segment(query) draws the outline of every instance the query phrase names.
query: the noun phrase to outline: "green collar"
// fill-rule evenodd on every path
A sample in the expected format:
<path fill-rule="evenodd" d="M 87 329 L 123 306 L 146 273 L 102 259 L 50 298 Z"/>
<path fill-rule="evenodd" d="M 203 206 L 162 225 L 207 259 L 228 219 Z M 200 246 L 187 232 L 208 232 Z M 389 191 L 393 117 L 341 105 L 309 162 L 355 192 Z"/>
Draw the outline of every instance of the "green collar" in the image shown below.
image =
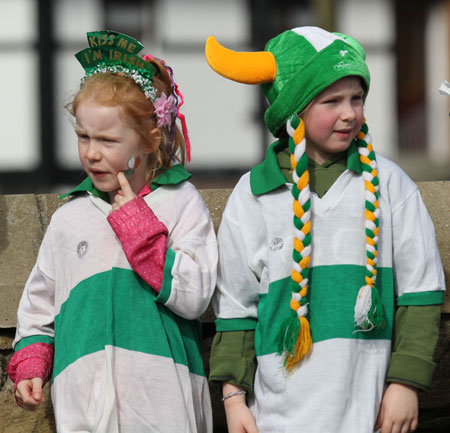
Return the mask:
<path fill-rule="evenodd" d="M 251 190 L 254 195 L 262 195 L 278 188 L 286 183 L 286 179 L 279 166 L 277 158 L 277 153 L 281 151 L 288 146 L 288 141 L 284 138 L 275 142 L 268 148 L 265 159 L 259 164 L 251 169 L 250 176 L 250 180 Z M 362 169 L 356 144 L 352 141 L 347 151 L 347 169 L 351 170 L 357 173 L 362 173 Z"/>
<path fill-rule="evenodd" d="M 79 193 L 89 192 L 93 195 L 102 199 L 107 202 L 109 202 L 109 198 L 107 193 L 99 190 L 94 186 L 90 178 L 86 177 L 82 182 L 70 191 L 66 193 L 59 196 L 59 200 L 65 198 L 71 195 L 75 195 Z"/>
<path fill-rule="evenodd" d="M 155 178 L 151 184 L 152 191 L 156 190 L 159 186 L 166 185 L 173 185 L 178 184 L 190 178 L 191 175 L 182 164 L 178 164 L 171 167 Z M 75 195 L 78 193 L 89 192 L 93 195 L 102 199 L 107 202 L 109 202 L 109 198 L 107 193 L 99 190 L 94 186 L 90 178 L 88 177 L 77 186 L 69 192 L 58 197 L 61 199 L 71 195 Z"/>
<path fill-rule="evenodd" d="M 192 176 L 186 169 L 182 164 L 176 164 L 168 169 L 158 176 L 152 181 L 151 186 L 152 191 L 156 190 L 159 186 L 168 185 L 175 185 L 180 183 L 183 181 L 187 180 Z"/>

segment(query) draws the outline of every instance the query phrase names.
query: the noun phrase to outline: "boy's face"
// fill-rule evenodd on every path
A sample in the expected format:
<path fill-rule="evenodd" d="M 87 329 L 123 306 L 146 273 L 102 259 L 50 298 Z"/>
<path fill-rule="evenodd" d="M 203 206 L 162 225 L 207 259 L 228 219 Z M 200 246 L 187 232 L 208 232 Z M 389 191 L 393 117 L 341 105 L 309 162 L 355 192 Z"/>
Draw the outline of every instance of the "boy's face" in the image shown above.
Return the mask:
<path fill-rule="evenodd" d="M 305 124 L 306 150 L 307 156 L 318 163 L 322 163 L 328 160 L 335 154 L 347 150 L 351 142 L 359 131 L 363 120 L 363 98 L 364 92 L 359 78 L 351 76 L 340 79 L 322 91 L 302 116 Z"/>
<path fill-rule="evenodd" d="M 120 186 L 117 177 L 118 173 L 127 169 L 128 161 L 131 156 L 139 156 L 146 161 L 147 155 L 143 156 L 138 133 L 124 122 L 122 111 L 120 107 L 99 105 L 93 99 L 88 99 L 80 104 L 76 112 L 76 126 L 75 130 L 78 137 L 78 147 L 80 160 L 83 168 L 90 178 L 97 189 L 113 194 Z M 145 171 L 146 163 L 139 165 L 129 180 L 132 189 L 137 193 L 145 184 Z"/>

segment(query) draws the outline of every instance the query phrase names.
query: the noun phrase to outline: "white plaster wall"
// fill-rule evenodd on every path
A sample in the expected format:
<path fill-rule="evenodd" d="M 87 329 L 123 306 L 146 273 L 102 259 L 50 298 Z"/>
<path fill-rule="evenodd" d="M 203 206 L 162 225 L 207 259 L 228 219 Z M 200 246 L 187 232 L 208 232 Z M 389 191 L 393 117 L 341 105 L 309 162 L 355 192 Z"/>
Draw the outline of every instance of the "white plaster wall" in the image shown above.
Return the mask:
<path fill-rule="evenodd" d="M 391 50 L 395 37 L 394 16 L 390 0 L 342 0 L 337 3 L 336 14 L 337 31 L 354 36 L 363 46 L 366 50 L 366 59 L 371 75 L 371 88 L 366 102 L 365 111 L 366 118 L 372 137 L 375 150 L 390 158 L 395 158 L 398 149 L 397 142 L 397 127 L 395 97 L 395 54 Z"/>
<path fill-rule="evenodd" d="M 250 49 L 249 19 L 247 4 L 241 0 L 192 0 L 188 1 L 160 0 L 153 7 L 145 6 L 141 19 L 146 23 L 143 43 L 146 51 L 166 59 L 175 71 L 175 76 L 186 101 L 181 111 L 186 115 L 192 146 L 192 168 L 247 167 L 254 165 L 261 157 L 260 132 L 256 118 L 259 88 L 235 83 L 221 77 L 211 70 L 204 59 L 203 45 L 207 35 L 214 34 L 223 45 L 236 50 Z M 39 122 L 37 84 L 35 73 L 39 60 L 32 54 L 32 44 L 36 37 L 36 0 L 0 0 L 0 41 L 24 44 L 20 50 L 2 52 L 0 58 L 0 169 L 31 169 L 39 163 Z M 376 150 L 393 159 L 397 156 L 397 128 L 395 90 L 394 16 L 390 0 L 339 0 L 336 10 L 337 30 L 354 36 L 366 47 L 368 64 L 372 75 L 371 88 L 366 105 L 366 115 Z M 56 60 L 56 87 L 51 97 L 55 99 L 57 159 L 66 168 L 79 167 L 75 136 L 64 106 L 77 89 L 83 70 L 74 57 L 74 47 L 86 48 L 86 32 L 102 27 L 101 0 L 57 0 L 56 5 L 56 36 L 59 42 L 70 43 L 70 47 L 58 53 Z M 438 95 L 437 88 L 444 79 L 449 79 L 447 31 L 442 3 L 436 3 L 427 23 L 427 95 L 429 156 L 437 162 L 448 161 L 450 157 L 450 121 L 448 117 L 450 98 Z"/>
<path fill-rule="evenodd" d="M 64 168 L 75 169 L 80 167 L 77 146 L 77 140 L 73 128 L 73 120 L 64 108 L 79 88 L 80 80 L 84 74 L 84 70 L 74 56 L 75 52 L 88 47 L 86 32 L 100 30 L 102 25 L 101 0 L 58 0 L 55 4 L 55 39 L 64 43 L 70 44 L 67 49 L 63 48 L 59 50 L 55 60 L 55 90 L 54 99 L 56 123 L 55 128 L 57 160 Z M 74 49 L 74 45 L 79 47 Z"/>
<path fill-rule="evenodd" d="M 152 21 L 157 26 L 152 30 L 153 38 L 145 38 L 143 42 L 145 47 L 157 56 L 165 59 L 174 70 L 177 83 L 185 98 L 185 104 L 181 110 L 186 117 L 192 148 L 192 161 L 188 166 L 195 168 L 246 168 L 255 164 L 260 156 L 259 131 L 254 115 L 257 107 L 259 87 L 232 82 L 213 72 L 206 62 L 204 54 L 204 46 L 207 36 L 213 35 L 225 46 L 231 49 L 240 50 L 249 49 L 250 33 L 250 21 L 246 2 L 239 0 L 192 0 L 186 3 L 175 0 L 157 1 L 156 15 Z M 185 44 L 191 47 L 183 53 L 179 49 Z"/>
<path fill-rule="evenodd" d="M 441 3 L 434 6 L 428 18 L 427 24 L 426 51 L 427 56 L 426 69 L 426 97 L 428 120 L 428 151 L 430 159 L 435 163 L 441 165 L 450 162 L 450 120 L 449 116 L 450 106 L 450 97 L 439 94 L 438 89 L 441 83 L 445 80 L 450 80 L 449 69 L 449 54 L 450 50 L 447 37 L 449 29 L 446 20 L 447 14 L 445 10 L 445 4 Z"/>
<path fill-rule="evenodd" d="M 38 98 L 35 71 L 38 65 L 38 60 L 33 53 L 31 45 L 36 35 L 35 20 L 36 9 L 34 0 L 0 0 L 0 40 L 2 44 L 9 45 L 15 49 L 8 49 L 0 54 L 0 170 L 33 169 L 39 162 L 40 157 L 36 143 L 39 138 L 38 119 Z"/>
<path fill-rule="evenodd" d="M 156 4 L 156 16 L 151 22 L 155 27 L 157 37 L 167 43 L 176 43 L 183 42 L 203 44 L 206 36 L 212 34 L 230 44 L 244 44 L 248 42 L 250 29 L 250 18 L 247 7 L 247 2 L 240 0 L 191 0 L 187 1 L 173 0 L 159 0 Z"/>

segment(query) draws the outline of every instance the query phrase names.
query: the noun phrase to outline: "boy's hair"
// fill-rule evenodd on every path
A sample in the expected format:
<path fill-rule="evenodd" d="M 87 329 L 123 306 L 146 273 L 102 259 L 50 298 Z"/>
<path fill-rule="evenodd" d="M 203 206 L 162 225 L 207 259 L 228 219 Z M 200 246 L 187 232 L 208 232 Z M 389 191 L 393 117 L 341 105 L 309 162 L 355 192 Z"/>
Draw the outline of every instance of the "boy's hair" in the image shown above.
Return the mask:
<path fill-rule="evenodd" d="M 311 234 L 309 177 L 304 124 L 299 115 L 321 91 L 340 79 L 349 76 L 359 77 L 363 83 L 364 100 L 370 87 L 370 75 L 365 60 L 365 51 L 353 37 L 337 33 L 331 33 L 316 27 L 300 27 L 282 33 L 269 41 L 263 52 L 251 53 L 236 53 L 221 46 L 212 36 L 208 39 L 205 50 L 207 60 L 213 70 L 227 78 L 247 84 L 261 84 L 263 92 L 270 104 L 265 113 L 266 125 L 274 136 L 285 136 L 284 127 L 289 137 L 289 146 L 293 176 L 292 194 L 294 198 L 294 238 L 293 267 L 291 277 L 292 296 L 290 303 L 292 314 L 283 322 L 278 337 L 278 352 L 285 355 L 285 367 L 290 371 L 296 367 L 301 359 L 309 353 L 312 347 L 312 339 L 307 318 L 308 310 L 309 267 L 311 255 Z M 367 126 L 364 122 L 355 140 L 359 152 L 365 191 L 365 203 L 361 203 L 365 214 L 366 265 L 365 283 L 359 290 L 355 304 L 354 317 L 356 330 L 368 331 L 384 325 L 383 307 L 379 292 L 375 286 L 377 270 L 377 248 L 379 227 L 378 176 L 376 160 Z"/>

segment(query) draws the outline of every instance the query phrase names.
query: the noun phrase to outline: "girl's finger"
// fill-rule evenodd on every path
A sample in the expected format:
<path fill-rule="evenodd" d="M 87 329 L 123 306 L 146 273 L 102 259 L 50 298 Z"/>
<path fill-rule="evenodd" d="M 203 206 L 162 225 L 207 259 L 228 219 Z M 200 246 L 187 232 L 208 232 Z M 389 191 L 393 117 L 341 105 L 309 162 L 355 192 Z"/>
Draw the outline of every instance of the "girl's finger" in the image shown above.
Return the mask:
<path fill-rule="evenodd" d="M 135 194 L 130 185 L 126 177 L 123 172 L 119 172 L 117 176 L 121 189 L 123 193 L 124 197 L 130 197 L 135 195 Z"/>
<path fill-rule="evenodd" d="M 37 402 L 42 401 L 43 399 L 42 388 L 42 384 L 43 382 L 41 378 L 33 378 L 32 380 L 31 378 L 32 386 L 31 397 Z"/>

